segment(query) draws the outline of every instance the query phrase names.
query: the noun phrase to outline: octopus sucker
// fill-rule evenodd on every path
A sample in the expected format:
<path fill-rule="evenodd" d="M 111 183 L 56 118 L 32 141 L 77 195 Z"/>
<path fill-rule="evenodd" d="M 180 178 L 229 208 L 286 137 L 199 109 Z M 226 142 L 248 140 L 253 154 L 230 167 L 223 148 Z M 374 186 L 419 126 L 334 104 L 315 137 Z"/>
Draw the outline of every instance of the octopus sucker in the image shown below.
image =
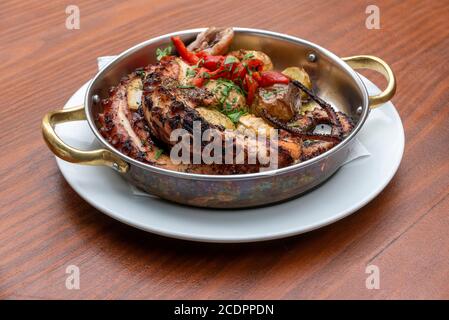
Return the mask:
<path fill-rule="evenodd" d="M 348 116 L 342 112 L 337 112 L 337 116 L 341 125 L 343 138 L 344 137 L 346 137 L 352 131 L 354 127 L 354 123 L 352 119 Z"/>

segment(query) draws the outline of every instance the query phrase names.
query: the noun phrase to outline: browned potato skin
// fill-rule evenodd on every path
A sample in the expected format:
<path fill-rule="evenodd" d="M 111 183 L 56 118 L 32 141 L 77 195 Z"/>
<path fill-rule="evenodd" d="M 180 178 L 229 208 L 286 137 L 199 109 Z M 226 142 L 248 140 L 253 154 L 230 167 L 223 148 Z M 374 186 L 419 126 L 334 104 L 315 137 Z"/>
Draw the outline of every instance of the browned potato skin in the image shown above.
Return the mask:
<path fill-rule="evenodd" d="M 199 112 L 200 114 L 206 121 L 218 126 L 221 126 L 226 129 L 234 130 L 235 128 L 234 124 L 233 123 L 228 117 L 217 110 L 204 107 L 197 107 L 195 110 Z"/>
<path fill-rule="evenodd" d="M 282 71 L 283 74 L 294 80 L 296 80 L 300 82 L 304 85 L 309 89 L 311 90 L 312 89 L 312 85 L 309 74 L 306 72 L 304 68 L 300 67 L 288 67 Z M 302 98 L 305 99 L 307 98 L 307 94 L 304 92 L 302 92 L 301 95 Z"/>
<path fill-rule="evenodd" d="M 239 119 L 237 126 L 237 130 L 240 132 L 245 133 L 249 130 L 250 130 L 257 135 L 260 129 L 261 130 L 265 130 L 266 137 L 270 137 L 271 132 L 274 128 L 264 120 L 264 119 L 248 113 L 249 114 L 242 115 Z"/>
<path fill-rule="evenodd" d="M 246 100 L 245 96 L 233 89 L 226 98 L 224 102 L 225 106 L 226 104 L 230 106 L 229 110 L 246 110 Z M 221 92 L 223 87 L 219 83 L 218 81 L 214 80 L 210 80 L 204 87 L 208 90 L 214 94 L 218 101 L 219 100 L 224 97 L 223 96 Z"/>
<path fill-rule="evenodd" d="M 261 60 L 264 64 L 262 71 L 268 71 L 273 70 L 273 64 L 269 56 L 264 53 L 260 51 L 250 50 L 241 49 L 239 50 L 233 51 L 228 54 L 231 55 L 237 58 L 243 62 L 249 59 L 244 59 L 245 55 L 250 54 L 254 56 L 250 59 L 257 59 Z"/>
<path fill-rule="evenodd" d="M 295 114 L 295 111 L 291 103 L 286 99 L 286 95 L 288 90 L 288 85 L 282 84 L 276 84 L 272 86 L 265 88 L 259 88 L 255 98 L 255 100 L 251 108 L 251 112 L 257 115 L 261 116 L 263 108 L 268 114 L 274 117 L 279 119 L 285 121 L 292 119 Z"/>

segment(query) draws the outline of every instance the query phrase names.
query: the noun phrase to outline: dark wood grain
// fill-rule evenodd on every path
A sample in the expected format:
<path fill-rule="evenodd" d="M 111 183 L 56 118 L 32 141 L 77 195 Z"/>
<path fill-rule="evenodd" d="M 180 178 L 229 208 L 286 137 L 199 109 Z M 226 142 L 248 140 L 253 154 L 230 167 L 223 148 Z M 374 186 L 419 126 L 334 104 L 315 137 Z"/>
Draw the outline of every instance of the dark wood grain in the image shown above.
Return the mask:
<path fill-rule="evenodd" d="M 381 30 L 365 29 L 365 8 L 372 1 L 181 1 L 29 1 L 7 0 L 0 3 L 0 122 L 3 133 L 0 167 L 0 298 L 245 298 L 449 298 L 449 128 L 448 124 L 449 112 L 449 6 L 447 1 L 375 1 L 381 11 Z M 139 42 L 156 35 L 182 29 L 210 25 L 258 27 L 295 35 L 322 45 L 339 55 L 372 54 L 382 57 L 391 65 L 397 75 L 398 91 L 393 100 L 405 125 L 406 147 L 403 161 L 394 179 L 376 199 L 352 216 L 325 228 L 292 238 L 265 243 L 238 245 L 219 245 L 192 243 L 164 238 L 133 229 L 105 216 L 82 200 L 65 182 L 41 137 L 40 122 L 45 112 L 63 106 L 68 97 L 96 73 L 96 56 L 115 54 Z M 81 29 L 70 31 L 65 28 L 65 7 L 76 3 L 81 9 Z M 74 263 L 81 268 L 81 290 L 65 289 L 65 267 Z M 370 264 L 378 265 L 381 273 L 381 289 L 367 291 L 365 267 Z"/>

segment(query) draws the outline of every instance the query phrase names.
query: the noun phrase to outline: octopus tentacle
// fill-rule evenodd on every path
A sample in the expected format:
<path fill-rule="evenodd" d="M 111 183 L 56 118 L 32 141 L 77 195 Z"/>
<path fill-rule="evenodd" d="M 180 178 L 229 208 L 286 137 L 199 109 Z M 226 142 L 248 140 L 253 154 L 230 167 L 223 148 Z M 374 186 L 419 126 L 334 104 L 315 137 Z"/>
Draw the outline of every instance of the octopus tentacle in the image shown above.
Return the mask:
<path fill-rule="evenodd" d="M 305 161 L 315 157 L 331 149 L 332 148 L 336 145 L 334 142 L 324 141 L 315 141 L 317 142 L 308 143 L 304 143 L 303 145 L 301 159 L 303 161 Z"/>
<path fill-rule="evenodd" d="M 341 124 L 337 115 L 337 114 L 330 104 L 325 101 L 319 97 L 310 90 L 304 85 L 300 82 L 296 80 L 293 80 L 292 83 L 299 88 L 308 94 L 309 98 L 310 97 L 324 109 L 328 116 L 331 122 L 336 128 L 335 131 L 336 129 L 339 133 L 341 130 Z"/>
<path fill-rule="evenodd" d="M 335 135 L 319 134 L 315 133 L 305 132 L 298 128 L 289 126 L 285 123 L 276 118 L 275 118 L 270 115 L 263 109 L 261 113 L 263 117 L 274 125 L 278 127 L 294 134 L 300 137 L 304 140 L 318 140 L 331 142 L 338 143 L 341 141 L 341 137 L 339 135 Z"/>
<path fill-rule="evenodd" d="M 344 137 L 348 135 L 353 129 L 355 125 L 354 124 L 353 120 L 348 116 L 345 114 L 341 112 L 337 112 L 337 115 L 342 127 L 342 134 Z"/>

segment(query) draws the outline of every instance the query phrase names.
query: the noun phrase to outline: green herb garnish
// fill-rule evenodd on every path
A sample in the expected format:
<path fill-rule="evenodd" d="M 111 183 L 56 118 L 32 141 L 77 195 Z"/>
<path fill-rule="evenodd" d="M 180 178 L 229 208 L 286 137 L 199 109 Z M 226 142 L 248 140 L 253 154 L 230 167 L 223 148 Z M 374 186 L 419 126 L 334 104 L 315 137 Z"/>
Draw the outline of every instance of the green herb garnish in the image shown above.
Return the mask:
<path fill-rule="evenodd" d="M 193 78 L 196 74 L 195 70 L 188 68 L 186 71 L 186 77 L 189 78 Z"/>
<path fill-rule="evenodd" d="M 232 89 L 241 94 L 243 94 L 243 92 L 241 88 L 232 81 L 227 79 L 222 78 L 218 78 L 220 79 L 217 79 L 217 84 L 225 86 L 227 89 L 226 93 L 229 94 L 229 93 Z"/>
<path fill-rule="evenodd" d="M 243 60 L 246 60 L 254 58 L 254 54 L 250 52 L 246 54 L 245 54 L 243 58 Z"/>
<path fill-rule="evenodd" d="M 224 63 L 225 65 L 230 64 L 232 64 L 238 62 L 238 59 L 236 57 L 228 55 L 225 60 Z"/>
<path fill-rule="evenodd" d="M 246 114 L 246 112 L 242 110 L 237 110 L 227 114 L 226 115 L 233 123 L 237 123 L 242 115 Z"/>
<path fill-rule="evenodd" d="M 268 92 L 264 92 L 263 94 L 263 98 L 265 99 L 269 99 L 270 97 L 274 96 L 274 93 L 269 91 Z"/>
<path fill-rule="evenodd" d="M 145 71 L 141 70 L 137 70 L 136 69 L 135 74 L 140 77 L 144 77 L 145 75 Z"/>
<path fill-rule="evenodd" d="M 248 65 L 245 63 L 243 64 L 248 74 L 248 75 L 252 76 L 252 72 L 253 73 L 250 69 Z"/>
<path fill-rule="evenodd" d="M 154 155 L 155 160 L 158 160 L 163 153 L 163 150 L 162 149 L 158 149 L 155 153 L 155 157 Z"/>
<path fill-rule="evenodd" d="M 156 49 L 156 57 L 159 62 L 163 57 L 168 56 L 171 54 L 172 50 L 172 45 L 170 44 L 169 46 L 163 49 L 159 48 Z"/>

